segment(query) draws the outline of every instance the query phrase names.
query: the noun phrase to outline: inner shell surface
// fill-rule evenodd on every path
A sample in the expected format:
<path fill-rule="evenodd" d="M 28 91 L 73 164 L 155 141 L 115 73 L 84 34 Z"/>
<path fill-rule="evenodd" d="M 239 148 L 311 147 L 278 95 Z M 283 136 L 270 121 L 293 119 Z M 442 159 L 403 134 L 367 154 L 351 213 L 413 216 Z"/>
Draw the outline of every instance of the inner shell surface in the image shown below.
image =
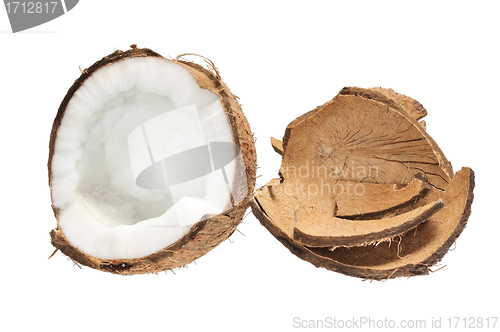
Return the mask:
<path fill-rule="evenodd" d="M 57 135 L 51 167 L 52 173 L 52 197 L 54 206 L 59 210 L 59 226 L 70 243 L 84 253 L 102 259 L 127 259 L 143 257 L 158 251 L 177 241 L 198 221 L 205 216 L 221 213 L 231 205 L 230 195 L 234 174 L 234 161 L 239 150 L 234 147 L 231 127 L 219 98 L 215 93 L 200 88 L 189 72 L 180 65 L 162 58 L 136 57 L 113 63 L 94 72 L 75 93 L 68 104 Z"/>

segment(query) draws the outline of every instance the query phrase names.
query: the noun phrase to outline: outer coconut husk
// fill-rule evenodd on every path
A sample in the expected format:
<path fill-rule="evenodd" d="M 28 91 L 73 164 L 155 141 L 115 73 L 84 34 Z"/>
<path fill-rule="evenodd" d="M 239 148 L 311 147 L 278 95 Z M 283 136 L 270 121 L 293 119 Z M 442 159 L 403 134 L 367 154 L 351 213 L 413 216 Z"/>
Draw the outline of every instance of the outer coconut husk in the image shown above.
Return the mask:
<path fill-rule="evenodd" d="M 294 254 L 318 267 L 322 267 L 348 275 L 376 280 L 427 274 L 431 266 L 440 261 L 467 224 L 473 198 L 474 174 L 470 168 L 464 168 L 454 175 L 451 165 L 433 139 L 427 134 L 423 125 L 417 121 L 427 114 L 421 104 L 389 89 L 344 88 L 334 99 L 294 120 L 288 125 L 282 142 L 272 138 L 273 148 L 283 156 L 279 179 L 275 179 L 257 191 L 251 203 L 254 214 L 267 229 Z M 345 195 L 331 192 L 335 185 L 350 183 L 367 188 L 368 195 Z M 414 182 L 419 178 L 427 183 L 425 190 L 400 190 Z M 390 234 L 394 229 L 394 218 L 407 216 L 417 214 L 409 223 L 399 224 L 397 232 Z M 377 174 L 356 174 L 357 168 L 376 168 Z M 357 227 L 352 221 L 362 222 Z M 289 188 L 298 188 L 295 192 Z"/>
<path fill-rule="evenodd" d="M 237 165 L 237 172 L 233 185 L 233 197 L 242 202 L 221 214 L 199 221 L 181 238 L 173 244 L 157 252 L 141 258 L 131 259 L 105 260 L 90 256 L 75 248 L 66 238 L 59 226 L 50 232 L 51 242 L 54 246 L 77 263 L 99 270 L 123 275 L 160 272 L 184 266 L 202 256 L 225 240 L 234 232 L 244 215 L 255 187 L 256 171 L 256 154 L 253 135 L 237 99 L 222 81 L 214 67 L 215 74 L 199 65 L 188 61 L 165 59 L 179 64 L 189 71 L 196 80 L 201 88 L 209 90 L 218 95 L 227 115 L 233 134 L 234 144 L 240 148 L 244 165 Z M 118 50 L 102 59 L 84 71 L 69 90 L 61 104 L 54 122 L 50 138 L 48 167 L 50 187 L 52 178 L 51 167 L 58 130 L 69 102 L 75 93 L 92 74 L 101 68 L 126 59 L 136 57 L 162 57 L 158 54 L 148 49 L 139 49 L 133 44 L 131 49 L 125 52 Z M 58 209 L 52 204 L 55 216 L 58 220 Z"/>

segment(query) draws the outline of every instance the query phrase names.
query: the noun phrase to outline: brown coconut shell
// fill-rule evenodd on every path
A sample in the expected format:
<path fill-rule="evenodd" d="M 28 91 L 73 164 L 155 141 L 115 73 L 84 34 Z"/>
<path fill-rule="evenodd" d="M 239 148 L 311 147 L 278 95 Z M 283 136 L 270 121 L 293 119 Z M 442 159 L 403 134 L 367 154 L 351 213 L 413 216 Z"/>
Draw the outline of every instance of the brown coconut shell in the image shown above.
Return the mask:
<path fill-rule="evenodd" d="M 133 259 L 127 259 L 107 260 L 89 256 L 73 246 L 67 239 L 59 226 L 50 232 L 51 244 L 75 262 L 99 270 L 124 275 L 159 272 L 185 266 L 214 248 L 229 237 L 234 232 L 244 216 L 255 187 L 256 173 L 256 155 L 253 134 L 235 95 L 231 93 L 220 77 L 218 72 L 214 67 L 212 72 L 195 63 L 181 60 L 165 59 L 167 61 L 172 61 L 184 67 L 196 80 L 200 88 L 209 90 L 218 95 L 225 111 L 232 130 L 234 143 L 241 151 L 243 165 L 237 165 L 238 172 L 234 178 L 232 197 L 240 203 L 218 215 L 203 218 L 190 229 L 188 233 L 171 245 L 157 252 L 144 257 Z M 102 59 L 83 71 L 81 75 L 71 87 L 62 101 L 55 119 L 50 137 L 48 166 L 49 178 L 49 186 L 51 186 L 52 175 L 51 171 L 54 148 L 57 138 L 57 133 L 69 102 L 75 93 L 92 74 L 103 67 L 112 65 L 117 62 L 134 57 L 163 57 L 157 53 L 145 48 L 140 49 L 133 45 L 130 50 L 124 51 L 118 50 Z M 58 209 L 52 205 L 55 216 L 58 221 Z"/>
<path fill-rule="evenodd" d="M 470 168 L 465 168 L 454 174 L 450 163 L 433 139 L 428 135 L 423 124 L 418 122 L 427 112 L 421 104 L 410 98 L 388 89 L 376 88 L 372 89 L 344 88 L 334 99 L 294 120 L 288 125 L 282 142 L 272 138 L 273 148 L 283 157 L 278 179 L 274 179 L 257 191 L 251 203 L 253 213 L 268 230 L 294 254 L 316 266 L 352 276 L 377 280 L 428 274 L 430 267 L 440 261 L 466 226 L 473 198 L 474 174 Z M 349 185 L 364 189 L 362 194 L 355 195 L 336 192 L 334 188 L 339 185 L 345 187 Z M 365 170 L 376 170 L 376 175 Z"/>

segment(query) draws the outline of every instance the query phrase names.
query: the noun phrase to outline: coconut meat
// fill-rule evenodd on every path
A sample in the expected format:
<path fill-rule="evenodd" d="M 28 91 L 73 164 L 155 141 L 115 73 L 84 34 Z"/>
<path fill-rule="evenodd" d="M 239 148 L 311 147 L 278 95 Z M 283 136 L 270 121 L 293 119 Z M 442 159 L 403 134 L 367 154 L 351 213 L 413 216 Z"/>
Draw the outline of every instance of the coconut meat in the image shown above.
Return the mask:
<path fill-rule="evenodd" d="M 234 175 L 234 154 L 226 165 L 215 169 L 212 143 L 233 142 L 231 127 L 219 98 L 215 93 L 201 88 L 191 74 L 180 65 L 162 58 L 148 57 L 136 57 L 119 61 L 95 71 L 75 93 L 69 102 L 58 130 L 51 167 L 51 188 L 53 204 L 59 211 L 57 223 L 70 243 L 84 253 L 102 259 L 129 259 L 142 257 L 156 252 L 179 240 L 194 224 L 204 217 L 221 213 L 230 206 L 230 193 Z"/>

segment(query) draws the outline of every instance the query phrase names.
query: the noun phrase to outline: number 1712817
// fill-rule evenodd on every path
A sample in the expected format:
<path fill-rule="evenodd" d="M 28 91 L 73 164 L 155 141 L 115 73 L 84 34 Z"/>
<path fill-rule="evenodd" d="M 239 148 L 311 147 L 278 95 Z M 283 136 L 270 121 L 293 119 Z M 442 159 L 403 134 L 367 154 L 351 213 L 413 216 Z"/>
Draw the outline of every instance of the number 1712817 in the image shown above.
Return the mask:
<path fill-rule="evenodd" d="M 495 328 L 499 317 L 484 317 L 486 318 L 480 317 L 451 317 L 447 319 L 449 328 Z"/>
<path fill-rule="evenodd" d="M 14 13 L 31 14 L 54 13 L 59 2 L 43 2 L 45 3 L 39 2 L 7 2 L 5 4 L 8 14 Z"/>

